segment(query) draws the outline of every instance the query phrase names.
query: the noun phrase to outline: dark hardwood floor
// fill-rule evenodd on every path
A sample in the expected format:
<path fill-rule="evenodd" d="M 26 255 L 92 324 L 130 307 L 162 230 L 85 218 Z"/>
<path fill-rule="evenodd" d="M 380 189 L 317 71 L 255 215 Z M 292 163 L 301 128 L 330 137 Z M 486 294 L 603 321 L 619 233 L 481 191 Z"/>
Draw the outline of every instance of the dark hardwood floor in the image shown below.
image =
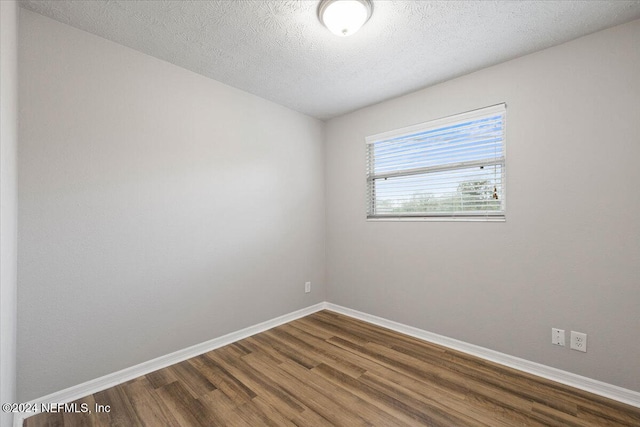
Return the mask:
<path fill-rule="evenodd" d="M 640 426 L 640 409 L 597 396 L 435 345 L 328 311 L 322 311 L 76 401 L 79 409 L 83 402 L 93 411 L 96 404 L 111 406 L 111 412 L 39 414 L 25 420 L 24 426 L 322 426 L 333 425 L 356 426 L 525 426 Z"/>

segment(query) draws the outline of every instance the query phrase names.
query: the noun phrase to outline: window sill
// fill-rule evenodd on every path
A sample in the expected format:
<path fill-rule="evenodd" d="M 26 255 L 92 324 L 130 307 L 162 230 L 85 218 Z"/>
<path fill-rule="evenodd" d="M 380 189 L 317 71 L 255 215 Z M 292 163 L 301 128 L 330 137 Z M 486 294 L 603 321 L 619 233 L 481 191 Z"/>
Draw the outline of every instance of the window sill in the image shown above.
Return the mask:
<path fill-rule="evenodd" d="M 506 218 L 503 216 L 498 217 L 393 217 L 371 218 L 366 218 L 366 222 L 506 222 Z"/>

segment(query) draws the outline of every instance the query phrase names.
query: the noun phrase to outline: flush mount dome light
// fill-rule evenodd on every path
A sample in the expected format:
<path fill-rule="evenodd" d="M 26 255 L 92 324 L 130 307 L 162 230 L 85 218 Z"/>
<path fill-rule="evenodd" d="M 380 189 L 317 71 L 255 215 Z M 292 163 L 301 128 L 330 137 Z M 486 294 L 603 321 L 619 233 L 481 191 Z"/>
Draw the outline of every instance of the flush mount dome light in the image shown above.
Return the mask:
<path fill-rule="evenodd" d="M 319 19 L 330 31 L 339 36 L 348 36 L 353 34 L 358 31 L 371 16 L 373 7 L 371 0 L 321 0 L 318 9 L 318 15 Z"/>

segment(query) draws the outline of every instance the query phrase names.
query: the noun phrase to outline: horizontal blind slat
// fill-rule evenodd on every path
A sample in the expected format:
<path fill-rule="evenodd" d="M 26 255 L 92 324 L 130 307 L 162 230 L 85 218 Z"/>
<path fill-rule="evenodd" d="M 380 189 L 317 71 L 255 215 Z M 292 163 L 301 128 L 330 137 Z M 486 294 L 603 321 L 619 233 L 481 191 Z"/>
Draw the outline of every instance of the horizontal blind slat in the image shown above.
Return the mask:
<path fill-rule="evenodd" d="M 479 143 L 471 145 L 457 145 L 447 150 L 436 150 L 430 147 L 422 147 L 396 153 L 375 156 L 375 160 L 378 164 L 386 162 L 394 162 L 399 159 L 406 158 L 414 158 L 418 156 L 425 156 L 419 160 L 432 160 L 450 157 L 457 154 L 467 152 L 486 152 L 493 155 L 494 157 L 498 157 L 502 154 L 501 139 L 495 139 L 493 140 L 484 140 Z"/>

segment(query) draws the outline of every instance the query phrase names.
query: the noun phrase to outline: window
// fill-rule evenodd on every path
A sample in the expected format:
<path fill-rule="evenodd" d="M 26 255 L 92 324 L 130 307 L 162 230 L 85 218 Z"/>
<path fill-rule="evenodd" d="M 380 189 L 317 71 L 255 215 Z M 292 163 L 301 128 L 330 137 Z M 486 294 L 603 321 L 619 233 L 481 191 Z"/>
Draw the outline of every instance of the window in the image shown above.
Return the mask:
<path fill-rule="evenodd" d="M 505 206 L 505 123 L 506 108 L 505 103 L 405 128 L 367 137 L 367 218 L 372 219 L 432 218 L 474 220 L 504 220 Z"/>

